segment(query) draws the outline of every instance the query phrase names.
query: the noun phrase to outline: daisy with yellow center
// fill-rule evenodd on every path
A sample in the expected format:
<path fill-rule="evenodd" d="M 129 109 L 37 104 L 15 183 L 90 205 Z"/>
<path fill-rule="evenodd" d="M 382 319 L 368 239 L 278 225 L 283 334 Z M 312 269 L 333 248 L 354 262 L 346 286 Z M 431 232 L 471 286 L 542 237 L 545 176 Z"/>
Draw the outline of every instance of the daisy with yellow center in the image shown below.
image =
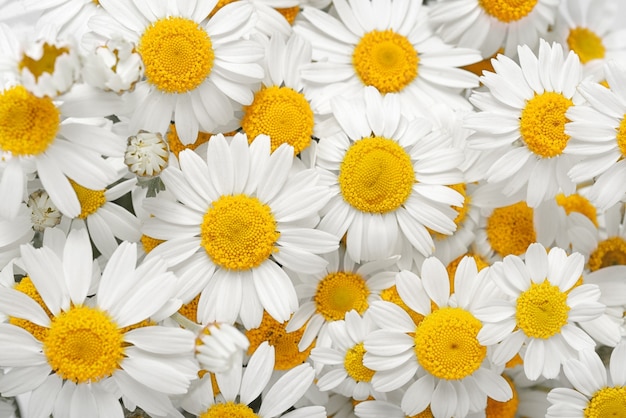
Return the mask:
<path fill-rule="evenodd" d="M 520 257 L 511 255 L 490 267 L 492 279 L 506 296 L 493 298 L 476 311 L 477 317 L 486 323 L 478 335 L 479 342 L 489 345 L 499 343 L 493 354 L 493 363 L 504 364 L 518 353 L 523 355 L 525 375 L 533 381 L 540 376 L 551 379 L 558 375 L 562 363 L 578 350 L 591 349 L 595 346 L 594 340 L 575 324 L 595 319 L 603 313 L 606 306 L 598 301 L 600 294 L 599 286 L 592 284 L 577 284 L 583 271 L 584 257 L 578 253 L 567 256 L 564 250 L 555 247 L 547 251 L 543 245 L 535 243 L 529 246 L 523 262 Z"/>
<path fill-rule="evenodd" d="M 475 75 L 458 67 L 480 61 L 480 55 L 474 49 L 456 48 L 442 42 L 440 38 L 432 32 L 428 24 L 427 12 L 420 2 L 392 0 L 377 4 L 369 2 L 349 2 L 345 0 L 337 0 L 333 2 L 338 17 L 307 6 L 301 14 L 303 19 L 296 22 L 293 30 L 309 40 L 313 46 L 313 63 L 304 67 L 302 77 L 310 87 L 315 111 L 324 114 L 331 113 L 331 98 L 339 96 L 348 98 L 358 96 L 366 86 L 375 87 L 381 96 L 394 92 L 399 95 L 404 110 L 410 113 L 424 110 L 438 102 L 443 102 L 456 109 L 462 108 L 469 109 L 468 102 L 458 93 L 464 88 L 477 87 L 477 79 Z M 390 16 L 384 22 L 376 17 L 381 15 Z"/>
<path fill-rule="evenodd" d="M 518 47 L 520 64 L 501 54 L 493 62 L 495 72 L 485 72 L 480 81 L 489 89 L 488 93 L 474 92 L 470 98 L 480 112 L 467 115 L 465 126 L 477 132 L 469 137 L 469 147 L 492 152 L 497 157 L 484 176 L 491 183 L 502 183 L 505 194 L 510 196 L 520 190 L 525 192 L 527 205 L 534 208 L 544 201 L 555 197 L 558 193 L 571 194 L 575 191 L 575 184 L 566 174 L 578 159 L 564 153 L 570 137 L 564 128 L 569 121 L 568 112 L 574 104 L 576 89 L 582 78 L 582 66 L 577 55 L 571 52 L 565 57 L 560 44 L 549 44 L 542 39 L 537 57 L 527 45 Z"/>
<path fill-rule="evenodd" d="M 57 237 L 60 251 L 47 246 L 36 249 L 30 245 L 21 247 L 21 260 L 40 299 L 47 311 L 31 295 L 33 291 L 23 293 L 18 289 L 0 287 L 0 310 L 13 318 L 20 318 L 44 328 L 46 332 L 32 334 L 18 324 L 0 324 L 0 363 L 5 371 L 0 378 L 0 391 L 5 396 L 12 396 L 31 391 L 31 401 L 40 406 L 42 415 L 58 414 L 69 416 L 78 413 L 98 417 L 102 407 L 121 412 L 119 400 L 122 392 L 127 400 L 152 414 L 163 416 L 176 412 L 167 396 L 185 393 L 197 370 L 197 364 L 193 358 L 194 334 L 181 328 L 158 326 L 138 326 L 167 307 L 176 292 L 176 279 L 159 260 L 137 266 L 136 246 L 127 242 L 121 244 L 100 273 L 94 267 L 89 237 L 85 228 L 71 229 L 67 237 Z M 88 299 L 87 294 L 95 290 L 95 296 Z M 92 286 L 94 277 L 99 281 Z"/>
<path fill-rule="evenodd" d="M 258 137 L 249 145 L 245 134 L 238 134 L 228 140 L 220 134 L 211 138 L 203 158 L 190 149 L 179 153 L 180 168 L 169 166 L 160 176 L 169 194 L 146 200 L 144 210 L 154 216 L 146 219 L 142 232 L 150 237 L 165 240 L 148 254 L 147 258 L 163 259 L 180 277 L 180 300 L 189 301 L 199 293 L 198 319 L 202 323 L 220 322 L 233 323 L 239 316 L 246 329 L 259 327 L 264 309 L 279 322 L 287 321 L 298 305 L 296 293 L 289 275 L 281 266 L 293 272 L 312 274 L 323 270 L 327 262 L 318 255 L 337 249 L 338 238 L 326 232 L 313 229 L 308 219 L 316 216 L 329 197 L 328 187 L 318 183 L 318 175 L 312 170 L 293 167 L 293 148 L 285 143 L 270 154 L 270 139 L 266 136 Z"/>
<path fill-rule="evenodd" d="M 487 347 L 477 339 L 483 325 L 473 312 L 493 294 L 495 288 L 486 281 L 487 268 L 478 272 L 474 258 L 466 257 L 459 263 L 454 279 L 455 294 L 450 295 L 450 279 L 444 266 L 437 258 L 429 257 L 423 263 L 420 277 L 405 269 L 396 276 L 396 286 L 403 301 L 413 310 L 423 315 L 421 322 L 417 325 L 404 310 L 392 303 L 383 301 L 374 302 L 370 309 L 372 317 L 381 330 L 372 331 L 365 339 L 364 365 L 376 371 L 371 381 L 374 389 L 383 392 L 393 391 L 407 383 L 415 376 L 416 380 L 408 385 L 400 403 L 401 410 L 409 417 L 423 412 L 429 405 L 435 417 L 465 416 L 471 412 L 478 412 L 479 405 L 484 405 L 488 396 L 502 402 L 511 398 L 512 394 L 510 385 L 499 373 L 491 368 L 487 356 Z M 468 397 L 475 401 L 471 403 L 464 400 Z"/>
<path fill-rule="evenodd" d="M 243 39 L 251 34 L 256 18 L 253 7 L 248 2 L 234 2 L 223 7 L 214 16 L 205 20 L 218 0 L 201 1 L 193 0 L 183 7 L 177 7 L 175 3 L 155 10 L 150 0 L 139 0 L 130 5 L 122 0 L 110 0 L 102 3 L 102 7 L 109 15 L 108 24 L 94 24 L 92 30 L 108 39 L 112 33 L 123 33 L 126 40 L 136 45 L 145 70 L 145 80 L 138 83 L 135 90 L 138 105 L 131 116 L 130 127 L 133 132 L 143 129 L 164 134 L 171 119 L 175 122 L 178 134 L 184 144 L 195 142 L 199 131 L 212 132 L 231 121 L 238 106 L 250 104 L 253 98 L 252 89 L 263 76 L 263 70 L 257 62 L 262 56 L 262 50 L 259 44 L 251 39 Z"/>

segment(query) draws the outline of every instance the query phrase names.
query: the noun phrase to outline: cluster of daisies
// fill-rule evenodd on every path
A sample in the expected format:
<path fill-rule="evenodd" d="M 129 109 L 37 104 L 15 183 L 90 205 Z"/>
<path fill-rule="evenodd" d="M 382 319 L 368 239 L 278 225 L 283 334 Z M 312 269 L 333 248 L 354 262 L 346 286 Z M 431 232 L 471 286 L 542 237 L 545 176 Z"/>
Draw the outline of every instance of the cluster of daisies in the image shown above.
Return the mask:
<path fill-rule="evenodd" d="M 0 1 L 0 418 L 130 417 L 181 418 L 452 418 L 473 417 L 626 418 L 626 6 L 622 0 L 25 0 Z"/>

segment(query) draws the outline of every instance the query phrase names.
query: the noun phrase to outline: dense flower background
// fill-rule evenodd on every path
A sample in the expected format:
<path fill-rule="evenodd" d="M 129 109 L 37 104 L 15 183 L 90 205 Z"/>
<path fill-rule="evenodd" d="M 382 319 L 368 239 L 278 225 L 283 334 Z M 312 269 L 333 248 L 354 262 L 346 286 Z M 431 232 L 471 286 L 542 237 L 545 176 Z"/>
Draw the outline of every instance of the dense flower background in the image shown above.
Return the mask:
<path fill-rule="evenodd" d="M 99 417 L 301 418 L 626 417 L 626 3 L 618 0 L 410 0 L 0 0 L 0 418 Z"/>

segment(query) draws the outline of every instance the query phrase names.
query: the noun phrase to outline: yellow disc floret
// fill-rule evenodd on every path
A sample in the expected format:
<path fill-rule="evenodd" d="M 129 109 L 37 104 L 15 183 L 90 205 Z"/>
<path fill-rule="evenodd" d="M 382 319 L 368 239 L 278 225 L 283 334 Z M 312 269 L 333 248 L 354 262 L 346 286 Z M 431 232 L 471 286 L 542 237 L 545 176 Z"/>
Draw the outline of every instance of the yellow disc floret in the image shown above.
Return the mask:
<path fill-rule="evenodd" d="M 77 216 L 82 219 L 86 219 L 90 215 L 94 213 L 106 203 L 105 190 L 94 190 L 86 188 L 82 186 L 70 179 L 70 183 L 76 194 L 81 206 L 81 213 Z"/>
<path fill-rule="evenodd" d="M 169 150 L 178 158 L 180 152 L 186 149 L 190 149 L 194 150 L 201 145 L 209 141 L 209 139 L 214 135 L 210 133 L 199 132 L 197 138 L 195 142 L 190 144 L 184 145 L 181 141 L 178 135 L 174 124 L 172 123 L 169 130 L 166 135 L 166 139 L 168 144 Z M 229 136 L 226 133 L 225 136 Z"/>
<path fill-rule="evenodd" d="M 56 137 L 60 123 L 60 112 L 51 99 L 46 97 L 40 98 L 27 91 L 23 86 L 19 85 L 11 88 L 0 93 L 0 150 L 19 156 L 37 155 L 45 151 L 52 143 Z"/>
<path fill-rule="evenodd" d="M 359 343 L 347 350 L 344 360 L 344 367 L 348 375 L 357 382 L 370 382 L 375 372 L 363 365 L 363 358 L 366 352 L 363 343 Z"/>
<path fill-rule="evenodd" d="M 528 100 L 523 110 L 522 110 L 519 128 L 522 139 L 530 151 L 542 158 L 549 158 L 557 156 L 561 154 L 565 148 L 570 137 L 565 132 L 565 124 L 570 121 L 565 114 L 569 107 L 573 105 L 572 100 L 565 97 L 562 94 L 554 92 L 543 92 L 545 93 L 535 95 L 532 99 Z"/>
<path fill-rule="evenodd" d="M 276 8 L 277 11 L 287 20 L 290 25 L 294 25 L 293 24 L 296 18 L 300 11 L 300 7 L 298 6 L 294 6 L 292 7 L 280 8 Z"/>
<path fill-rule="evenodd" d="M 199 323 L 197 316 L 198 302 L 199 304 L 200 294 L 197 294 L 192 300 L 187 303 L 183 304 L 178 311 L 181 315 L 185 316 L 188 319 L 193 322 Z"/>
<path fill-rule="evenodd" d="M 62 378 L 78 383 L 96 382 L 111 375 L 119 366 L 124 357 L 123 340 L 123 335 L 108 314 L 98 309 L 84 306 L 76 306 L 54 318 L 53 318 L 48 334 L 43 344 L 43 350 L 52 369 Z"/>
<path fill-rule="evenodd" d="M 580 60 L 583 64 L 595 59 L 603 59 L 605 55 L 605 48 L 601 38 L 592 31 L 587 28 L 581 27 L 575 27 L 577 28 L 571 29 L 567 38 L 567 42 L 569 49 L 575 52 L 579 56 Z"/>
<path fill-rule="evenodd" d="M 382 93 L 391 93 L 401 91 L 417 77 L 419 58 L 418 53 L 407 38 L 389 29 L 384 31 L 374 30 L 363 35 L 353 52 L 352 61 L 356 73 L 365 86 L 374 86 Z"/>
<path fill-rule="evenodd" d="M 361 314 L 369 307 L 367 299 L 370 294 L 368 287 L 364 279 L 361 275 L 351 272 L 341 272 L 331 273 L 324 277 L 318 284 L 314 299 L 318 311 L 327 321 L 334 321 L 344 319 L 346 313 L 353 309 Z"/>
<path fill-rule="evenodd" d="M 288 87 L 271 86 L 260 90 L 255 94 L 253 102 L 248 106 L 244 106 L 244 115 L 240 123 L 250 142 L 260 134 L 269 135 L 271 142 L 271 148 L 272 152 L 282 144 L 286 143 L 294 147 L 294 154 L 298 154 L 310 144 L 313 133 L 314 119 L 310 105 L 303 95 Z"/>
<path fill-rule="evenodd" d="M 621 237 L 612 237 L 600 242 L 599 242 L 597 247 L 590 255 L 588 263 L 590 271 L 595 271 L 605 267 L 617 265 L 626 265 L 626 240 Z"/>
<path fill-rule="evenodd" d="M 587 198 L 579 194 L 574 194 L 567 196 L 561 193 L 556 196 L 556 200 L 557 204 L 564 208 L 567 215 L 571 214 L 573 212 L 577 212 L 583 214 L 590 220 L 591 220 L 596 227 L 598 226 L 597 215 L 597 210 Z"/>
<path fill-rule="evenodd" d="M 19 283 L 15 285 L 14 289 L 24 293 L 40 305 L 44 310 L 48 317 L 52 318 L 53 316 L 47 307 L 41 296 L 28 276 L 26 276 L 21 279 Z M 48 331 L 48 328 L 35 324 L 23 318 L 9 317 L 9 323 L 15 325 L 24 329 L 31 333 L 38 341 L 43 341 L 47 335 Z"/>
<path fill-rule="evenodd" d="M 568 323 L 568 313 L 570 309 L 567 303 L 567 294 L 563 292 L 556 286 L 551 284 L 548 280 L 544 280 L 541 284 L 532 283 L 529 289 L 520 294 L 516 303 L 516 321 L 517 325 L 528 337 L 546 339 L 550 338 L 561 331 L 562 327 Z"/>
<path fill-rule="evenodd" d="M 416 325 L 419 325 L 424 318 L 423 315 L 413 310 L 403 301 L 398 292 L 395 284 L 389 288 L 383 290 L 380 295 L 382 300 L 387 301 L 393 303 L 403 309 L 411 318 Z"/>
<path fill-rule="evenodd" d="M 615 387 L 606 387 L 599 390 L 595 393 L 584 410 L 584 418 L 626 418 L 626 387 L 622 386 L 617 386 Z"/>
<path fill-rule="evenodd" d="M 488 397 L 487 400 L 487 406 L 485 410 L 486 418 L 515 418 L 519 404 L 519 399 L 517 391 L 513 382 L 508 376 L 502 375 L 503 377 L 508 383 L 512 390 L 513 396 L 508 401 L 500 402 Z"/>
<path fill-rule="evenodd" d="M 536 5 L 538 0 L 478 0 L 479 6 L 489 15 L 502 22 L 508 23 L 520 20 L 528 15 L 533 10 Z"/>
<path fill-rule="evenodd" d="M 26 68 L 29 72 L 33 74 L 36 80 L 44 73 L 53 74 L 55 69 L 56 61 L 60 56 L 69 53 L 69 49 L 66 47 L 58 47 L 44 42 L 42 49 L 43 50 L 41 58 L 35 59 L 25 54 L 23 55 L 22 59 L 18 65 L 19 70 Z"/>
<path fill-rule="evenodd" d="M 487 238 L 493 250 L 501 256 L 504 257 L 510 254 L 517 255 L 523 254 L 527 249 L 530 244 L 536 241 L 536 233 L 534 228 L 533 215 L 533 209 L 529 207 L 523 201 L 509 206 L 495 209 L 487 220 L 486 230 Z"/>
<path fill-rule="evenodd" d="M 626 158 L 626 115 L 624 115 L 617 130 L 616 140 L 618 145 L 619 150 L 622 154 L 622 158 Z"/>
<path fill-rule="evenodd" d="M 387 213 L 395 210 L 407 200 L 415 183 L 415 175 L 409 154 L 394 140 L 381 137 L 368 137 L 354 142 L 347 151 L 341 164 L 338 180 L 341 193 L 345 201 L 355 208 L 363 212 L 378 213 Z"/>
<path fill-rule="evenodd" d="M 170 17 L 158 20 L 145 30 L 139 41 L 138 50 L 144 63 L 146 77 L 150 83 L 165 93 L 183 93 L 193 90 L 201 84 L 210 74 L 214 63 L 214 53 L 211 40 L 206 31 L 197 23 L 192 20 L 180 17 Z"/>
<path fill-rule="evenodd" d="M 140 239 L 140 240 L 143 246 L 145 252 L 148 253 L 152 251 L 152 250 L 165 241 L 160 239 L 154 238 L 144 234 L 143 233 Z"/>
<path fill-rule="evenodd" d="M 477 339 L 477 335 L 483 324 L 469 312 L 461 308 L 445 307 L 428 314 L 417 328 L 415 334 L 415 354 L 420 365 L 432 375 L 441 379 L 454 380 L 463 379 L 478 370 L 486 355 L 486 347 L 480 344 Z"/>
<path fill-rule="evenodd" d="M 207 411 L 199 415 L 199 418 L 260 418 L 250 407 L 242 404 L 239 404 L 232 402 L 212 404 Z"/>
<path fill-rule="evenodd" d="M 201 244 L 214 263 L 223 268 L 234 270 L 244 270 L 257 267 L 273 253 L 279 251 L 275 244 L 280 235 L 276 228 L 276 222 L 269 206 L 262 203 L 255 197 L 240 194 L 233 196 L 221 196 L 218 200 L 214 201 L 204 216 L 201 228 Z"/>

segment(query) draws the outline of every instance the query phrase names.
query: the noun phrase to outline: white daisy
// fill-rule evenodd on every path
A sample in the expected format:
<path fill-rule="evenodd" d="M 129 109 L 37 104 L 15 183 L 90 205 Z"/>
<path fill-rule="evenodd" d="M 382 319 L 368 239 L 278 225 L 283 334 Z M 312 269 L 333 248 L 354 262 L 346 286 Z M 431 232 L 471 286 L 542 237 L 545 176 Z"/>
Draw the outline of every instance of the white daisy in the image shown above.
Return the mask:
<path fill-rule="evenodd" d="M 146 220 L 142 233 L 154 238 L 166 240 L 151 251 L 146 258 L 163 258 L 180 276 L 180 298 L 186 303 L 202 291 L 198 314 L 204 324 L 215 320 L 232 323 L 240 316 L 245 328 L 256 327 L 261 321 L 263 308 L 278 321 L 286 321 L 297 307 L 297 297 L 290 278 L 280 265 L 297 272 L 313 273 L 323 270 L 327 262 L 317 254 L 329 252 L 337 248 L 338 238 L 328 233 L 313 229 L 308 220 L 316 215 L 329 198 L 328 188 L 319 184 L 314 170 L 292 170 L 293 148 L 285 144 L 270 155 L 270 141 L 268 137 L 256 138 L 250 146 L 245 135 L 239 134 L 228 141 L 221 135 L 214 136 L 208 143 L 206 156 L 202 158 L 189 149 L 179 153 L 180 169 L 170 165 L 160 176 L 167 189 L 178 201 L 173 201 L 160 194 L 153 200 L 147 200 L 144 209 L 155 216 Z"/>
<path fill-rule="evenodd" d="M 130 3 L 123 0 L 101 0 L 100 4 L 109 15 L 91 19 L 90 24 L 95 33 L 107 39 L 114 39 L 120 36 L 135 44 L 145 69 L 146 80 L 137 84 L 135 91 L 138 103 L 131 117 L 131 131 L 136 132 L 140 129 L 165 134 L 170 120 L 174 120 L 180 137 L 185 144 L 195 141 L 199 130 L 210 132 L 234 118 L 234 110 L 238 105 L 251 103 L 253 97 L 252 88 L 263 76 L 263 70 L 257 62 L 262 56 L 263 50 L 256 41 L 242 39 L 250 34 L 256 20 L 253 7 L 245 2 L 235 2 L 225 6 L 209 19 L 205 19 L 218 1 L 181 0 L 156 4 L 148 0 L 140 0 Z"/>
<path fill-rule="evenodd" d="M 480 81 L 488 88 L 488 92 L 474 92 L 469 100 L 481 111 L 466 116 L 466 126 L 477 131 L 469 139 L 470 148 L 489 150 L 500 156 L 487 171 L 486 178 L 489 182 L 503 182 L 505 194 L 511 195 L 520 190 L 525 190 L 527 205 L 534 207 L 561 192 L 568 195 L 575 191 L 575 184 L 565 175 L 577 159 L 563 153 L 570 137 L 563 128 L 569 120 L 565 112 L 574 105 L 574 96 L 582 75 L 582 67 L 577 56 L 572 51 L 564 59 L 562 47 L 558 44 L 550 45 L 542 40 L 537 58 L 528 46 L 519 46 L 520 66 L 506 56 L 500 55 L 493 62 L 495 73 L 485 72 Z"/>
<path fill-rule="evenodd" d="M 159 416 L 169 415 L 180 416 L 170 403 L 168 395 L 185 393 L 198 368 L 193 358 L 194 334 L 183 329 L 156 325 L 146 326 L 150 317 L 161 318 L 171 313 L 170 303 L 176 290 L 175 278 L 158 259 L 136 266 L 135 244 L 123 243 L 108 262 L 98 283 L 95 298 L 86 298 L 91 286 L 93 262 L 87 229 L 81 228 L 69 233 L 61 254 L 45 246 L 38 249 L 28 246 L 21 246 L 21 259 L 30 278 L 52 316 L 48 315 L 37 302 L 17 290 L 1 287 L 1 310 L 10 316 L 27 320 L 46 329 L 44 339 L 38 340 L 26 329 L 10 324 L 0 324 L 0 364 L 5 372 L 0 378 L 0 392 L 7 397 L 31 391 L 28 415 L 83 416 L 124 416 L 118 400 L 121 396 L 150 413 Z"/>
<path fill-rule="evenodd" d="M 485 323 L 478 336 L 480 342 L 489 345 L 500 342 L 493 352 L 493 363 L 504 364 L 523 348 L 524 369 L 527 377 L 533 381 L 540 376 L 552 379 L 558 375 L 562 363 L 581 349 L 593 349 L 595 342 L 573 322 L 583 322 L 599 317 L 605 309 L 605 305 L 598 302 L 600 291 L 598 286 L 590 284 L 577 284 L 583 272 L 584 258 L 579 252 L 568 256 L 562 248 L 551 248 L 549 254 L 541 244 L 536 243 L 529 246 L 524 261 L 518 256 L 509 255 L 489 268 L 490 277 L 506 296 L 491 299 L 482 307 L 476 310 L 477 317 Z"/>
<path fill-rule="evenodd" d="M 455 48 L 443 42 L 430 29 L 426 10 L 420 1 L 386 0 L 380 2 L 335 0 L 333 4 L 337 17 L 310 7 L 305 7 L 294 27 L 294 31 L 301 34 L 311 42 L 315 62 L 303 68 L 302 77 L 311 86 L 314 110 L 323 114 L 331 113 L 330 99 L 337 96 L 348 97 L 359 96 L 366 86 L 373 86 L 383 95 L 396 92 L 400 97 L 403 111 L 412 112 L 425 109 L 437 102 L 443 102 L 455 108 L 469 108 L 466 99 L 459 94 L 462 89 L 479 86 L 475 75 L 458 67 L 481 60 L 478 51 L 464 48 Z"/>
<path fill-rule="evenodd" d="M 618 265 L 626 265 L 626 214 L 625 210 L 626 206 L 621 202 L 607 209 L 598 220 L 602 226 L 590 240 L 588 245 L 583 253 L 587 262 L 587 267 L 589 271 L 594 272 L 607 267 Z"/>

